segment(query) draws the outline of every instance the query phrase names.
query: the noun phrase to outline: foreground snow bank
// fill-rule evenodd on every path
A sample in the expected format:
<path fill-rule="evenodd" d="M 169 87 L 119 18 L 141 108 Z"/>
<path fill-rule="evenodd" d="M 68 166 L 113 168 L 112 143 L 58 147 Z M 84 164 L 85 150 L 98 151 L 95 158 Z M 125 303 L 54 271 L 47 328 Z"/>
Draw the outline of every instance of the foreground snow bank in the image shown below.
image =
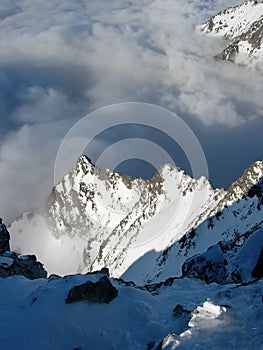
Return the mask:
<path fill-rule="evenodd" d="M 103 272 L 94 274 L 69 276 L 61 278 L 53 275 L 48 279 L 29 280 L 21 276 L 14 276 L 0 280 L 0 341 L 2 349 L 75 349 L 148 349 L 164 348 L 169 349 L 175 348 L 186 349 L 225 349 L 242 348 L 261 349 L 263 341 L 263 321 L 261 316 L 263 311 L 262 294 L 263 280 L 248 285 L 226 285 L 222 286 L 215 284 L 206 285 L 204 282 L 192 279 L 176 279 L 173 283 L 156 286 L 154 295 L 145 289 L 139 288 L 131 283 L 126 283 L 119 280 L 111 279 L 111 283 L 118 291 L 118 296 L 108 304 L 95 303 L 84 301 L 66 304 L 65 300 L 71 288 L 89 281 L 95 283 L 104 276 Z M 177 314 L 173 311 L 179 303 L 182 307 L 177 307 Z"/>

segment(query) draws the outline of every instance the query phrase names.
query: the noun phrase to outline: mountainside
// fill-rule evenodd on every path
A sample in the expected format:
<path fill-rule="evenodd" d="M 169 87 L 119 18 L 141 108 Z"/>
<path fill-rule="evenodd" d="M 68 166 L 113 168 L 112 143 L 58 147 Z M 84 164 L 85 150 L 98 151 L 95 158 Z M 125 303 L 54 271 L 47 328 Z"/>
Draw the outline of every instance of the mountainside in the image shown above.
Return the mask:
<path fill-rule="evenodd" d="M 119 276 L 139 258 L 150 251 L 156 249 L 160 251 L 179 239 L 187 232 L 196 226 L 215 211 L 216 206 L 225 194 L 224 190 L 213 189 L 205 178 L 194 180 L 179 169 L 166 165 L 150 180 L 134 179 L 105 170 L 97 169 L 86 156 L 81 156 L 77 163 L 76 168 L 57 185 L 53 189 L 48 202 L 45 215 L 36 213 L 25 214 L 11 225 L 13 249 L 30 252 L 34 251 L 45 264 L 49 272 L 57 273 L 89 271 L 108 266 L 114 276 Z M 70 252 L 71 260 L 65 263 L 65 259 Z M 60 249 L 53 252 L 54 246 L 60 246 Z M 26 235 L 35 237 L 30 239 Z"/>
<path fill-rule="evenodd" d="M 228 44 L 227 45 L 223 52 L 217 55 L 218 58 L 222 58 L 241 65 L 245 65 L 251 67 L 255 67 L 261 70 L 263 69 L 263 4 L 262 2 L 251 0 L 253 1 L 248 1 L 238 6 L 227 9 L 214 16 L 207 22 L 200 26 L 200 30 L 211 35 L 220 36 L 225 38 Z"/>
<path fill-rule="evenodd" d="M 220 1 L 146 0 L 81 1 L 63 0 L 0 0 L 0 200 L 0 350 L 263 350 L 263 160 L 262 156 L 263 102 L 261 95 L 263 91 L 263 1 L 248 1 L 236 7 L 240 0 Z M 130 174 L 142 174 L 146 177 L 159 167 L 152 179 L 134 178 Z M 164 163 L 170 161 L 192 170 L 193 176 L 176 166 Z M 211 183 L 231 184 L 229 188 L 215 188 Z M 251 166 L 235 177 L 243 163 Z M 231 7 L 210 18 L 226 6 Z"/>
<path fill-rule="evenodd" d="M 165 165 L 155 177 L 148 181 L 121 176 L 116 173 L 96 168 L 87 157 L 81 156 L 74 170 L 53 189 L 43 215 L 39 212 L 26 213 L 11 225 L 12 247 L 23 251 L 34 250 L 49 272 L 59 271 L 66 276 L 51 275 L 47 278 L 39 278 L 31 281 L 19 275 L 0 279 L 0 324 L 0 341 L 3 348 L 17 349 L 17 344 L 22 348 L 83 350 L 88 348 L 106 350 L 121 349 L 212 349 L 262 349 L 263 338 L 262 334 L 263 232 L 263 161 L 254 162 L 238 180 L 231 185 L 228 191 L 213 189 L 205 178 L 194 180 L 180 169 Z M 6 270 L 9 256 L 18 256 L 7 252 L 1 259 L 2 268 Z M 110 279 L 108 268 L 94 271 L 99 265 L 108 267 L 115 277 Z M 92 271 L 92 273 L 68 275 L 72 271 Z"/>
<path fill-rule="evenodd" d="M 237 181 L 232 184 L 222 200 L 218 203 L 215 215 L 211 216 L 194 229 L 189 232 L 176 242 L 161 253 L 156 260 L 155 266 L 155 270 L 149 271 L 149 281 L 158 281 L 167 278 L 171 275 L 176 276 L 181 276 L 183 265 L 187 259 L 203 253 L 209 255 L 208 251 L 210 248 L 210 258 L 213 254 L 214 258 L 225 272 L 224 277 L 224 282 L 233 281 L 229 275 L 237 275 L 236 280 L 243 281 L 252 278 L 251 274 L 252 270 L 256 265 L 261 251 L 263 247 L 262 235 L 260 229 L 263 228 L 263 219 L 262 215 L 263 203 L 263 161 L 258 161 L 251 165 Z M 238 254 L 242 254 L 242 250 L 244 255 L 244 261 L 239 261 L 242 265 L 247 263 L 246 260 L 249 255 L 251 262 L 248 268 L 245 276 L 238 270 L 243 267 L 238 263 L 235 269 L 234 262 L 227 268 L 228 260 L 236 259 Z M 192 262 L 192 270 L 195 268 L 200 269 Z M 219 265 L 215 270 L 217 275 L 220 269 Z M 235 258 L 230 258 L 231 253 Z M 203 271 L 208 266 L 203 266 Z M 244 254 L 247 248 L 247 255 Z M 253 255 L 250 253 L 253 248 Z M 253 240 L 256 235 L 257 239 Z M 227 269 L 230 270 L 227 274 Z"/>
<path fill-rule="evenodd" d="M 263 191 L 262 186 L 263 162 L 259 161 L 251 165 L 237 181 L 231 185 L 228 191 L 213 189 L 205 178 L 194 180 L 179 169 L 166 165 L 150 180 L 134 179 L 105 170 L 97 169 L 86 156 L 81 156 L 74 170 L 69 174 L 53 189 L 48 202 L 45 215 L 38 213 L 25 214 L 11 225 L 12 248 L 27 254 L 34 252 L 44 264 L 49 273 L 62 274 L 93 271 L 107 266 L 115 278 L 123 275 L 125 279 L 132 280 L 139 284 L 158 282 L 173 276 L 181 276 L 183 267 L 186 261 L 197 254 L 204 254 L 212 245 L 221 249 L 221 264 L 234 258 L 227 258 L 226 255 L 236 254 L 245 244 L 249 240 L 253 241 L 253 234 L 262 228 L 263 221 L 262 216 Z M 260 235 L 258 235 L 258 249 L 250 265 L 256 265 L 262 244 Z M 238 274 L 234 267 L 228 267 L 229 272 L 225 272 L 224 279 L 231 281 L 230 275 Z M 185 268 L 183 273 L 191 273 Z M 242 276 L 236 280 L 243 281 Z"/>

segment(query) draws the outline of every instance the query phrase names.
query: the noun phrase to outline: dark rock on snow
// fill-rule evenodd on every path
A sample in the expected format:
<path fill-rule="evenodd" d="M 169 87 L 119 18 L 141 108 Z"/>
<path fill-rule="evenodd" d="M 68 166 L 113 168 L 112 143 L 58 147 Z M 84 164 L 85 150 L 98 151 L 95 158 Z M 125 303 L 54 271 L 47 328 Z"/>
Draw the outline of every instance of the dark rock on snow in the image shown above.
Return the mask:
<path fill-rule="evenodd" d="M 34 255 L 19 256 L 17 253 L 11 252 L 5 252 L 0 258 L 0 277 L 6 277 L 14 275 L 22 275 L 29 279 L 45 278 L 47 277 L 47 273 L 41 263 L 37 261 L 36 256 Z"/>
<path fill-rule="evenodd" d="M 174 317 L 182 317 L 180 316 L 187 314 L 185 315 L 190 315 L 191 313 L 191 311 L 187 310 L 183 305 L 179 304 L 177 304 L 173 310 L 173 313 Z"/>
<path fill-rule="evenodd" d="M 258 279 L 263 277 L 263 248 L 262 250 L 258 260 L 257 264 L 253 270 L 252 273 L 252 277 L 256 278 Z"/>
<path fill-rule="evenodd" d="M 89 281 L 81 285 L 74 286 L 70 291 L 66 299 L 66 304 L 74 302 L 86 300 L 95 303 L 108 303 L 117 297 L 118 291 L 111 283 L 109 279 L 105 274 L 98 282 L 94 283 Z"/>

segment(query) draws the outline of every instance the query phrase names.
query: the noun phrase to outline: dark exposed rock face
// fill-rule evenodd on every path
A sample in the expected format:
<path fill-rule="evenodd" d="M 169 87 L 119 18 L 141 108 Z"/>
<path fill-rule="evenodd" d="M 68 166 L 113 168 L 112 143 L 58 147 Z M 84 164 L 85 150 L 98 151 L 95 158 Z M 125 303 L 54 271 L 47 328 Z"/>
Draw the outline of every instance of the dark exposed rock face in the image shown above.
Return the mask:
<path fill-rule="evenodd" d="M 94 283 L 89 281 L 81 285 L 75 286 L 70 290 L 66 300 L 66 304 L 74 302 L 86 300 L 95 303 L 108 303 L 117 297 L 118 291 L 111 283 L 107 276 L 103 276 L 98 282 Z"/>
<path fill-rule="evenodd" d="M 263 230 L 256 227 L 251 230 L 239 236 L 238 231 L 235 237 L 228 241 L 221 241 L 211 247 L 205 252 L 201 254 L 197 254 L 187 259 L 182 266 L 182 276 L 185 277 L 201 279 L 207 283 L 211 283 L 215 282 L 220 284 L 231 283 L 242 283 L 251 282 L 255 279 L 259 279 L 263 277 Z"/>
<path fill-rule="evenodd" d="M 187 310 L 183 305 L 179 304 L 177 304 L 173 310 L 173 313 L 174 317 L 181 317 L 183 315 L 190 315 L 191 313 L 191 311 Z"/>
<path fill-rule="evenodd" d="M 252 276 L 255 278 L 263 278 L 263 247 L 262 250 L 258 260 L 257 264 L 253 270 L 252 272 Z"/>
<path fill-rule="evenodd" d="M 10 250 L 9 239 L 10 241 L 10 235 L 8 231 L 4 225 L 1 226 L 4 226 L 4 229 L 0 230 L 0 255 L 4 254 L 5 252 Z"/>
<path fill-rule="evenodd" d="M 213 282 L 220 283 L 224 283 L 226 278 L 226 269 L 224 265 L 224 261 L 222 253 L 220 252 L 221 257 L 216 259 L 211 259 L 207 256 L 205 254 L 201 255 L 197 255 L 188 259 L 183 265 L 182 270 L 182 275 L 185 277 L 197 278 L 203 280 L 208 284 Z M 220 250 L 219 245 L 209 248 L 211 250 Z"/>
<path fill-rule="evenodd" d="M 188 324 L 191 318 L 191 311 L 187 309 L 184 305 L 178 304 L 177 304 L 173 310 L 174 323 L 174 327 L 173 331 L 178 334 L 180 334 L 188 329 Z"/>
<path fill-rule="evenodd" d="M 21 256 L 15 253 L 11 252 L 7 252 L 2 256 L 0 258 L 0 277 L 6 277 L 14 275 L 22 275 L 30 279 L 45 278 L 47 277 L 47 273 L 44 268 L 42 264 L 38 262 L 35 255 Z"/>

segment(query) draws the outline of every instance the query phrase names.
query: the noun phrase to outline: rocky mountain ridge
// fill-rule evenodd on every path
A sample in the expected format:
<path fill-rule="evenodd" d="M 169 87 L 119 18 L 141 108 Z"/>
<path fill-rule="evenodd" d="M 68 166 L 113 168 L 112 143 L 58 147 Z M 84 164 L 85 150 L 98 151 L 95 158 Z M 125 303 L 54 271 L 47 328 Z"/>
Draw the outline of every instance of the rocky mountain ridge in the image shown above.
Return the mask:
<path fill-rule="evenodd" d="M 109 171 L 96 168 L 87 157 L 81 156 L 75 168 L 55 187 L 47 204 L 45 215 L 49 215 L 48 221 L 38 212 L 25 214 L 9 228 L 18 243 L 36 241 L 32 247 L 44 246 L 48 260 L 55 265 L 60 258 L 60 263 L 68 268 L 68 262 L 73 264 L 75 252 L 79 268 L 83 268 L 83 259 L 88 240 L 93 236 L 93 241 L 106 242 L 101 251 L 106 248 L 113 224 L 126 218 L 144 218 L 138 227 L 138 233 L 157 216 L 158 220 L 151 226 L 174 239 L 171 244 L 166 240 L 161 241 L 167 248 L 148 252 L 138 258 L 140 246 L 128 247 L 120 246 L 116 256 L 123 257 L 121 261 L 127 268 L 121 278 L 111 278 L 107 267 L 95 272 L 95 263 L 91 266 L 92 273 L 70 275 L 66 272 L 64 277 L 53 275 L 31 281 L 20 276 L 0 279 L 1 311 L 0 319 L 4 332 L 0 337 L 3 347 L 15 348 L 17 339 L 22 344 L 33 345 L 39 349 L 55 349 L 70 346 L 74 349 L 97 348 L 106 350 L 120 348 L 130 349 L 141 348 L 158 350 L 179 348 L 210 349 L 255 348 L 260 350 L 262 343 L 262 310 L 263 244 L 263 161 L 254 162 L 235 183 L 231 185 L 228 191 L 213 189 L 205 179 L 194 180 L 179 169 L 165 165 L 151 182 L 122 176 Z M 177 234 L 175 223 L 184 216 L 177 217 L 163 232 L 162 210 L 179 210 L 178 206 L 187 209 L 187 216 L 192 217 L 182 227 L 186 230 L 183 235 Z M 77 226 L 85 233 L 85 222 L 89 229 L 98 228 L 101 236 L 96 236 L 96 232 L 88 231 L 87 240 L 77 234 Z M 16 321 L 20 327 L 8 327 L 13 317 L 15 303 Z M 93 250 L 89 250 L 90 260 L 99 265 Z M 126 261 L 131 250 L 135 260 L 130 266 Z M 197 202 L 193 193 L 204 196 L 206 202 Z M 107 266 L 117 276 L 121 270 L 114 270 L 115 264 Z M 123 225 L 123 234 L 130 234 L 129 226 Z M 127 210 L 130 204 L 136 212 L 134 216 Z M 113 198 L 111 206 L 107 207 L 107 198 Z M 148 243 L 143 245 L 144 251 L 152 247 Z M 102 256 L 101 264 L 110 262 Z M 191 200 L 190 211 L 185 201 Z M 17 288 L 21 293 L 10 293 Z M 102 231 L 105 222 L 108 230 Z M 31 336 L 25 336 L 29 328 Z M 77 225 L 70 228 L 71 221 Z M 148 212 L 142 211 L 149 205 Z M 54 230 L 49 231 L 53 222 Z M 29 237 L 24 236 L 29 229 Z M 43 332 L 47 332 L 49 336 L 43 336 Z M 40 222 L 46 224 L 41 228 Z"/>
<path fill-rule="evenodd" d="M 212 17 L 211 19 L 199 27 L 201 31 L 208 34 L 225 38 L 227 42 L 226 48 L 219 54 L 215 57 L 230 61 L 238 64 L 256 68 L 262 70 L 263 68 L 263 3 L 259 1 L 247 1 L 240 5 L 225 10 Z"/>
<path fill-rule="evenodd" d="M 102 170 L 95 167 L 86 156 L 82 156 L 78 161 L 76 167 L 71 174 L 65 176 L 61 183 L 54 187 L 48 206 L 48 214 L 49 224 L 57 238 L 61 233 L 71 235 L 81 235 L 88 243 L 83 253 L 84 265 L 88 266 L 91 270 L 109 266 L 115 271 L 123 269 L 123 265 L 130 247 L 140 246 L 146 254 L 149 248 L 147 245 L 154 239 L 159 240 L 159 244 L 169 244 L 175 236 L 182 235 L 190 228 L 194 227 L 206 217 L 207 213 L 212 211 L 218 201 L 222 198 L 224 191 L 212 188 L 208 181 L 204 178 L 197 180 L 193 179 L 178 168 L 173 168 L 168 165 L 163 167 L 151 180 L 133 179 L 127 176 L 121 176 L 108 170 Z M 163 212 L 170 207 L 173 209 L 172 217 L 168 217 L 168 224 L 172 225 L 167 233 L 166 237 L 160 237 L 160 227 L 151 227 L 151 233 L 147 228 L 153 218 L 161 218 Z M 172 232 L 174 227 L 182 228 L 184 232 Z M 186 212 L 185 214 L 179 206 L 183 207 Z M 189 209 L 193 211 L 187 216 Z M 184 221 L 183 228 L 180 221 Z M 202 192 L 202 200 L 199 199 Z"/>
<path fill-rule="evenodd" d="M 156 283 L 173 276 L 181 276 L 184 262 L 197 254 L 204 254 L 210 247 L 220 244 L 225 247 L 233 239 L 236 246 L 262 227 L 262 185 L 263 161 L 253 163 L 236 182 L 226 192 L 222 189 L 213 189 L 205 178 L 193 179 L 178 168 L 165 165 L 151 180 L 135 179 L 105 170 L 97 169 L 86 156 L 81 156 L 72 172 L 64 177 L 62 181 L 54 187 L 46 207 L 45 215 L 37 213 L 26 214 L 19 220 L 11 225 L 12 235 L 12 246 L 28 254 L 34 250 L 41 261 L 48 265 L 49 272 L 61 274 L 99 270 L 105 266 L 109 267 L 113 276 L 118 277 L 122 276 L 139 284 Z M 30 236 L 32 242 L 32 234 L 37 235 L 31 249 L 25 246 L 25 241 L 30 246 L 30 238 L 26 239 L 26 231 Z M 72 255 L 70 261 L 67 258 L 68 254 Z"/>
<path fill-rule="evenodd" d="M 189 272 L 201 270 L 205 280 L 219 279 L 221 278 L 221 282 L 234 281 L 234 275 L 236 275 L 236 280 L 242 281 L 248 279 L 253 279 L 251 275 L 253 269 L 256 265 L 263 247 L 262 234 L 263 223 L 262 214 L 263 203 L 262 199 L 263 193 L 263 162 L 259 161 L 252 164 L 237 181 L 232 184 L 222 200 L 218 204 L 216 214 L 209 217 L 200 224 L 197 228 L 190 231 L 179 240 L 162 252 L 156 260 L 159 262 L 155 264 L 155 270 L 149 273 L 149 279 L 153 281 L 163 280 L 173 273 L 174 276 L 181 276 L 182 272 L 186 275 L 190 273 L 198 276 L 198 273 Z M 239 270 L 242 259 L 237 257 L 243 255 L 244 262 L 248 257 L 252 263 L 243 275 Z M 215 271 L 214 277 L 208 277 L 209 272 L 207 267 L 214 264 Z M 220 269 L 224 271 L 223 277 L 218 277 Z M 250 254 L 252 249 L 255 250 L 252 259 Z M 240 259 L 239 263 L 234 259 Z M 156 276 L 152 280 L 150 276 Z M 187 265 L 184 264 L 188 261 Z"/>

